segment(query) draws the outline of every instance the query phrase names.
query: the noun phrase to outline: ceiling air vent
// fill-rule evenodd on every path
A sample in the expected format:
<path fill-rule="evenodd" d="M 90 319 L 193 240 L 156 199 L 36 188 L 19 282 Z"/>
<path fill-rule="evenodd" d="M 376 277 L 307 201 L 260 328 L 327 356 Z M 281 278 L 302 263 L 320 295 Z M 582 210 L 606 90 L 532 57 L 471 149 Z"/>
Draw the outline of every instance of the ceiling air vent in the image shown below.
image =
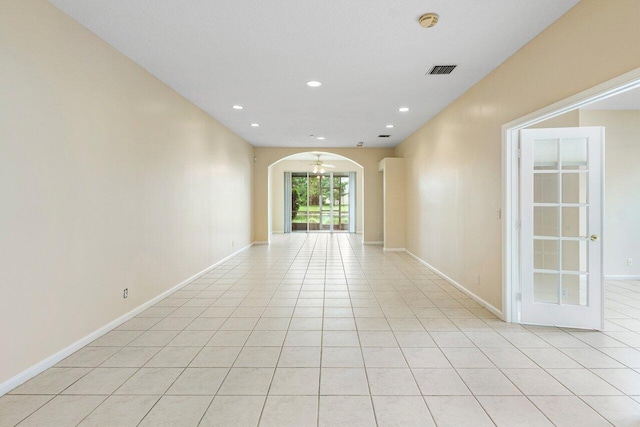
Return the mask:
<path fill-rule="evenodd" d="M 446 75 L 451 74 L 451 72 L 458 66 L 454 65 L 435 65 L 429 70 L 427 74 L 430 75 Z"/>
<path fill-rule="evenodd" d="M 389 135 L 380 135 L 377 137 L 382 138 L 388 138 L 391 136 Z"/>

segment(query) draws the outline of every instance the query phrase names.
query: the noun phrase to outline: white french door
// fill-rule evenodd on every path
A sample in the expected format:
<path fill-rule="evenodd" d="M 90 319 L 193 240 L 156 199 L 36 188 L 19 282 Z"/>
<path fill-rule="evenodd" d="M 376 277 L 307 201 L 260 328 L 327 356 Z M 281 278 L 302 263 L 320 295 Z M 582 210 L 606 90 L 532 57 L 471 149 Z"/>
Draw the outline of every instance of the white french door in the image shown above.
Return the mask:
<path fill-rule="evenodd" d="M 604 147 L 604 127 L 584 127 L 578 128 L 533 129 L 520 131 L 520 184 L 521 264 L 521 321 L 525 323 L 591 329 L 603 329 L 602 248 Z"/>

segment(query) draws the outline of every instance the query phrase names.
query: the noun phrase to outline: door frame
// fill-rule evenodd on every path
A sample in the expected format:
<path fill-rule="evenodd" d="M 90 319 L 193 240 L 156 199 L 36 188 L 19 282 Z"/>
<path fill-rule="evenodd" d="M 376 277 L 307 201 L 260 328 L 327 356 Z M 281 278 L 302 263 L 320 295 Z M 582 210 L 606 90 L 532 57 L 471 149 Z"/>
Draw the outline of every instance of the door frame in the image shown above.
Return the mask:
<path fill-rule="evenodd" d="M 503 311 L 504 320 L 508 322 L 520 323 L 520 305 L 516 298 L 521 283 L 519 222 L 520 216 L 519 195 L 519 178 L 520 172 L 518 158 L 519 132 L 520 130 L 587 105 L 640 87 L 640 67 L 629 72 L 596 86 L 507 123 L 502 126 L 502 197 L 503 213 L 502 253 L 503 267 L 502 279 Z"/>

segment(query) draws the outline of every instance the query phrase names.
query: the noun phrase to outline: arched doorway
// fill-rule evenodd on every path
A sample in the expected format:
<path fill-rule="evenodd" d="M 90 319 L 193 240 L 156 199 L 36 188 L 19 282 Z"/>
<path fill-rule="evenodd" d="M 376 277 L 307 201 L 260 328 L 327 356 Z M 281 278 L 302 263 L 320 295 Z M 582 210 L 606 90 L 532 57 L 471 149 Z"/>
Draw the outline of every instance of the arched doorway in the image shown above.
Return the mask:
<path fill-rule="evenodd" d="M 269 233 L 310 232 L 341 232 L 362 233 L 364 222 L 364 169 L 361 165 L 346 157 L 332 153 L 317 151 L 309 151 L 287 156 L 275 162 L 268 167 L 268 187 Z"/>

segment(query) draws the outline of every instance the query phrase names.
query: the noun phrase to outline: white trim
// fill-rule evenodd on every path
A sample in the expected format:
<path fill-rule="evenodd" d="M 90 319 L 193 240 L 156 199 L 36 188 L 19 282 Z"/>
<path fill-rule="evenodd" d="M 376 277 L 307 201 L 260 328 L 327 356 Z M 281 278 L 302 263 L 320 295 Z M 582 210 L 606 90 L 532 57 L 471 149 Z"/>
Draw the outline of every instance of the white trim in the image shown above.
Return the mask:
<path fill-rule="evenodd" d="M 383 241 L 363 241 L 363 244 L 366 245 L 383 245 Z"/>
<path fill-rule="evenodd" d="M 213 269 L 254 245 L 256 243 L 252 243 L 240 249 L 180 283 L 176 285 L 105 325 L 63 349 L 48 357 L 14 376 L 0 384 L 0 397 L 34 377 L 98 338 L 134 317 L 156 303 L 202 276 Z"/>
<path fill-rule="evenodd" d="M 404 248 L 389 248 L 383 247 L 383 251 L 386 252 L 406 252 L 406 249 Z"/>
<path fill-rule="evenodd" d="M 440 271 L 408 250 L 405 250 L 406 253 L 419 262 L 434 272 L 459 290 L 461 291 L 491 312 L 499 318 L 504 320 L 503 312 L 477 295 L 472 292 L 456 281 Z"/>
<path fill-rule="evenodd" d="M 502 248 L 503 268 L 502 280 L 503 308 L 506 322 L 519 322 L 519 304 L 515 299 L 520 281 L 519 258 L 519 231 L 516 224 L 519 219 L 518 188 L 518 155 L 517 151 L 518 134 L 519 130 L 579 108 L 587 104 L 607 98 L 635 88 L 640 87 L 640 67 L 629 72 L 577 94 L 507 123 L 502 126 L 502 190 L 503 210 L 504 214 Z"/>
<path fill-rule="evenodd" d="M 640 280 L 640 275 L 605 275 L 604 278 L 606 280 Z"/>

